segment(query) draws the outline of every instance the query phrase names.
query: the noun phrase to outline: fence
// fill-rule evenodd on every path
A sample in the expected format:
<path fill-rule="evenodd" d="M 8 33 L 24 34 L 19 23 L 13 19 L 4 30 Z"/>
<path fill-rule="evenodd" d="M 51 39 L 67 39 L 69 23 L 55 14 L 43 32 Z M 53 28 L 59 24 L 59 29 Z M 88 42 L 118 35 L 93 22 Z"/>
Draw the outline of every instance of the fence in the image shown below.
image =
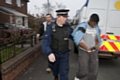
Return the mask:
<path fill-rule="evenodd" d="M 37 39 L 36 41 L 35 33 L 31 33 L 26 35 L 20 36 L 16 35 L 16 33 L 15 33 L 11 36 L 13 37 L 7 38 L 4 40 L 7 42 L 0 44 L 0 64 L 1 64 L 6 61 L 14 57 L 23 51 L 29 48 L 29 47 L 33 47 L 36 43 L 37 45 Z"/>

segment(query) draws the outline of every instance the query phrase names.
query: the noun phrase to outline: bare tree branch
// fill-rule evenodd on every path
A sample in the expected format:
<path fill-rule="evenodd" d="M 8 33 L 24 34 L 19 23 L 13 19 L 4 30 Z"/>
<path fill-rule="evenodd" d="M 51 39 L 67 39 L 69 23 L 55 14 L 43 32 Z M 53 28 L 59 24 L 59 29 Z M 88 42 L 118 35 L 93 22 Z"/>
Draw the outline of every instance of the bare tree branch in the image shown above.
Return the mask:
<path fill-rule="evenodd" d="M 56 2 L 56 8 L 59 9 L 63 9 L 67 7 L 61 3 Z"/>
<path fill-rule="evenodd" d="M 43 9 L 43 13 L 46 14 L 49 12 L 50 13 L 52 13 L 55 7 L 55 6 L 50 4 L 49 6 L 47 3 L 45 3 L 41 6 L 43 6 L 42 9 Z"/>

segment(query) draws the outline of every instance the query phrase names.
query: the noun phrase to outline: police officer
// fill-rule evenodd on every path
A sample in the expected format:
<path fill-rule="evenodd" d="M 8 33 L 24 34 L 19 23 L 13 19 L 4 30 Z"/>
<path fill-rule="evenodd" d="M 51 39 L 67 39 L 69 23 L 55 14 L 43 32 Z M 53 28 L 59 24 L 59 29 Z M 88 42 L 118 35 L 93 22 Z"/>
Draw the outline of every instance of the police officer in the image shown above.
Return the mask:
<path fill-rule="evenodd" d="M 60 80 L 68 80 L 69 63 L 69 52 L 68 54 L 69 48 L 68 50 L 69 38 L 71 37 L 72 29 L 70 25 L 67 21 L 68 13 L 69 10 L 67 9 L 61 9 L 56 11 L 57 13 L 57 17 L 56 21 L 52 24 L 52 26 L 47 27 L 47 29 L 43 37 L 42 46 L 42 47 L 44 54 L 46 54 L 48 57 L 49 61 L 49 65 L 51 68 L 54 76 L 54 80 L 58 80 L 58 77 L 60 77 Z"/>

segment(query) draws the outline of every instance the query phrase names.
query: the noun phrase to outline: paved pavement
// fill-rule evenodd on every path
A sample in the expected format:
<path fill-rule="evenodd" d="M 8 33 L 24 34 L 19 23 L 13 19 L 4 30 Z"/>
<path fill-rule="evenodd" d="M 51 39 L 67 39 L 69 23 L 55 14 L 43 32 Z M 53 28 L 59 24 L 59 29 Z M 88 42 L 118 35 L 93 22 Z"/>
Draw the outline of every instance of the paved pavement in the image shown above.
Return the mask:
<path fill-rule="evenodd" d="M 52 73 L 49 73 L 45 72 L 45 70 L 47 66 L 47 62 L 46 55 L 45 57 L 42 53 L 31 65 L 29 68 L 18 80 L 53 80 L 53 78 Z M 120 58 L 116 59 L 110 59 L 112 60 L 108 59 L 100 59 L 99 62 L 100 62 L 99 67 L 98 80 L 120 80 Z M 72 78 L 74 78 L 77 68 L 77 54 L 74 54 L 73 51 L 73 44 L 74 43 L 70 42 L 70 48 L 72 49 L 70 53 L 70 62 L 69 60 L 70 64 L 70 69 L 69 76 L 69 80 L 75 80 Z M 84 80 L 86 80 L 85 78 Z"/>

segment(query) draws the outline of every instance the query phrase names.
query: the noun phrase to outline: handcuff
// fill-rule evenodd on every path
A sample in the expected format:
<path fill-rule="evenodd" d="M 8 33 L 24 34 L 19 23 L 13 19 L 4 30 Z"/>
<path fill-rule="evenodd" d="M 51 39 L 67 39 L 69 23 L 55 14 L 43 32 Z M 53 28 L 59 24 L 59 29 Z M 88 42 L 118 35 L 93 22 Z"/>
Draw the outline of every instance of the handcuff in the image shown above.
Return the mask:
<path fill-rule="evenodd" d="M 87 50 L 88 53 L 93 52 L 91 50 Z"/>
<path fill-rule="evenodd" d="M 91 50 L 87 50 L 88 53 L 92 52 L 93 50 L 93 52 L 97 49 L 94 47 L 92 47 Z"/>

